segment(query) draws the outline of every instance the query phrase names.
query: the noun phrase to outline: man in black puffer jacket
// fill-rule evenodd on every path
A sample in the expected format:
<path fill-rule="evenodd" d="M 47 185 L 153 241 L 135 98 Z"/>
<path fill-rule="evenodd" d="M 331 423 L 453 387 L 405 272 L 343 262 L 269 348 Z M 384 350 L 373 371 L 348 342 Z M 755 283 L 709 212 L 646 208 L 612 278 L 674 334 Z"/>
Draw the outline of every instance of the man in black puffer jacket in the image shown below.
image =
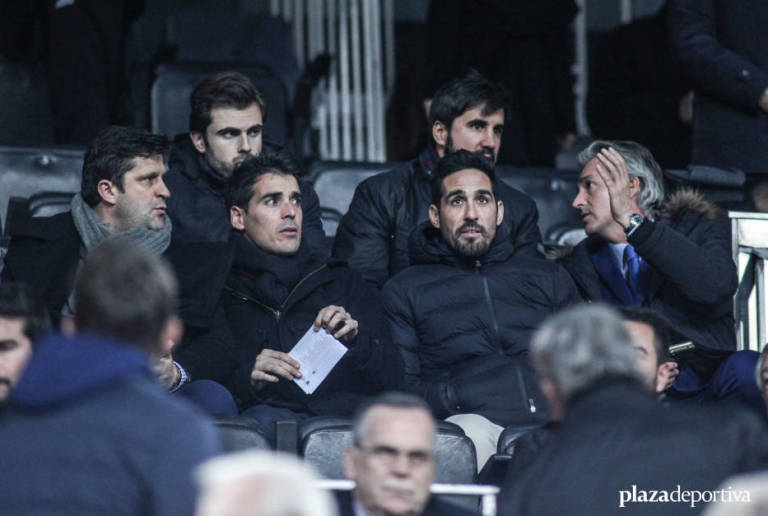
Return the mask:
<path fill-rule="evenodd" d="M 200 288 L 182 288 L 182 311 L 189 334 L 174 357 L 190 379 L 211 379 L 227 385 L 245 414 L 258 420 L 269 439 L 274 440 L 274 423 L 278 420 L 301 420 L 314 415 L 351 415 L 367 395 L 399 387 L 402 383 L 402 360 L 395 347 L 382 338 L 385 328 L 377 293 L 357 274 L 338 261 L 328 261 L 302 240 L 301 194 L 295 174 L 298 168 L 289 155 L 260 155 L 245 162 L 236 169 L 231 180 L 231 224 L 234 230 L 229 242 L 184 247 L 171 255 L 175 261 L 217 258 L 218 264 L 206 278 L 179 277 L 182 284 L 192 282 Z M 327 329 L 349 349 L 313 394 L 307 394 L 293 381 L 311 372 L 307 364 L 301 364 L 287 353 L 311 327 Z"/>
<path fill-rule="evenodd" d="M 365 279 L 380 288 L 392 276 L 409 266 L 408 239 L 411 232 L 419 224 L 428 220 L 427 210 L 430 200 L 430 180 L 435 162 L 447 153 L 462 149 L 479 153 L 494 163 L 497 159 L 505 120 L 512 116 L 506 106 L 507 98 L 503 87 L 489 81 L 476 72 L 471 72 L 464 77 L 450 81 L 435 93 L 430 108 L 430 143 L 416 159 L 370 178 L 358 185 L 348 210 L 340 222 L 334 242 L 333 256 L 346 260 L 350 266 L 360 271 Z M 538 213 L 535 202 L 525 194 L 499 181 L 498 187 L 499 199 L 505 203 L 504 223 L 508 228 L 507 235 L 510 242 L 519 253 L 535 257 L 541 237 L 538 226 Z"/>
<path fill-rule="evenodd" d="M 467 151 L 459 151 L 442 159 L 435 168 L 429 222 L 423 224 L 413 233 L 410 244 L 412 266 L 393 278 L 383 289 L 384 306 L 394 341 L 399 345 L 405 361 L 406 388 L 424 397 L 438 418 L 446 418 L 460 425 L 475 443 L 480 467 L 493 452 L 502 427 L 545 417 L 547 411 L 532 374 L 527 356 L 529 336 L 547 316 L 580 299 L 572 281 L 564 270 L 543 260 L 517 255 L 510 241 L 507 226 L 501 224 L 505 207 L 497 197 L 492 165 L 482 157 Z"/>

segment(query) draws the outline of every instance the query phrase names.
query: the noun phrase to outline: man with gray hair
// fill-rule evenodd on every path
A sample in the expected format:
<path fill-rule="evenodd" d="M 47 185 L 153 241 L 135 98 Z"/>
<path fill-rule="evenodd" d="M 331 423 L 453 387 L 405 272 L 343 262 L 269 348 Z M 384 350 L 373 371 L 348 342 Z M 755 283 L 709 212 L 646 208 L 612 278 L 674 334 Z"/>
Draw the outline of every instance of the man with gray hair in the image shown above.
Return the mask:
<path fill-rule="evenodd" d="M 696 348 L 681 363 L 680 373 L 669 393 L 670 399 L 693 399 L 698 402 L 727 399 L 744 402 L 763 412 L 762 403 L 752 381 L 756 352 L 736 352 L 732 299 L 737 287 L 736 268 L 731 256 L 730 224 L 719 209 L 694 190 L 681 189 L 665 199 L 661 169 L 647 149 L 633 141 L 598 141 L 592 143 L 579 157 L 583 166 L 573 206 L 580 211 L 588 238 L 561 256 L 559 261 L 571 275 L 585 299 L 602 301 L 618 306 L 646 306 L 662 314 L 669 320 L 672 343 L 691 341 Z"/>
<path fill-rule="evenodd" d="M 321 479 L 308 465 L 292 455 L 264 450 L 250 450 L 225 455 L 211 459 L 198 468 L 196 475 L 201 492 L 197 507 L 196 516 L 336 516 L 337 512 L 331 493 L 315 485 Z"/>
<path fill-rule="evenodd" d="M 515 483 L 504 486 L 500 499 L 500 514 L 602 514 L 618 512 L 633 514 L 688 514 L 693 494 L 714 490 L 724 478 L 736 473 L 761 469 L 768 463 L 768 446 L 764 427 L 750 412 L 741 410 L 669 410 L 660 405 L 642 384 L 643 378 L 633 344 L 619 313 L 607 305 L 592 304 L 576 306 L 561 312 L 544 323 L 534 336 L 531 346 L 531 358 L 540 378 L 541 388 L 555 415 L 562 417 L 562 424 L 551 436 L 535 460 Z"/>
<path fill-rule="evenodd" d="M 351 494 L 341 492 L 338 498 L 341 516 L 414 516 L 418 515 L 431 516 L 445 515 L 458 516 L 473 514 L 466 510 L 451 504 L 430 497 L 430 486 L 434 479 L 436 466 L 434 452 L 436 436 L 435 424 L 429 406 L 420 398 L 411 394 L 392 392 L 381 394 L 359 409 L 354 421 L 353 432 L 353 443 L 347 451 L 344 462 L 346 475 L 357 483 Z"/>

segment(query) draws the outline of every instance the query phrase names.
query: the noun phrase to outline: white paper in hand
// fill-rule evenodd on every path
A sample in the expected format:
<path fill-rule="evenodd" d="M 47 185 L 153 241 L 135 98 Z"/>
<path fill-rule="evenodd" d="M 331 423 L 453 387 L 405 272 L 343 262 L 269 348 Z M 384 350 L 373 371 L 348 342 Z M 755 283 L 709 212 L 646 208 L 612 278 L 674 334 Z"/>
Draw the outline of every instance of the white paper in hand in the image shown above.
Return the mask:
<path fill-rule="evenodd" d="M 288 354 L 299 362 L 302 377 L 293 380 L 306 394 L 312 394 L 327 376 L 347 351 L 345 346 L 324 329 L 317 331 L 311 326 Z"/>

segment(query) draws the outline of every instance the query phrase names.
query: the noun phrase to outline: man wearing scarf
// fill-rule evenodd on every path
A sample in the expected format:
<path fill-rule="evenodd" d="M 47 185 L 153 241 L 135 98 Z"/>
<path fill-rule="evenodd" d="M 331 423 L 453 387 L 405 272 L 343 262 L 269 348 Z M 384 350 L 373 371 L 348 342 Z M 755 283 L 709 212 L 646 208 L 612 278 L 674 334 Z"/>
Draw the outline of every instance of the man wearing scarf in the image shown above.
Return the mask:
<path fill-rule="evenodd" d="M 184 246 L 184 253 L 169 253 L 177 265 L 182 285 L 181 307 L 187 328 L 187 335 L 175 357 L 189 379 L 205 378 L 221 382 L 231 390 L 243 413 L 258 420 L 268 439 L 274 441 L 274 423 L 279 420 L 301 420 L 316 415 L 353 415 L 356 406 L 369 395 L 401 386 L 402 363 L 397 350 L 384 339 L 384 327 L 377 292 L 366 284 L 360 275 L 338 260 L 328 261 L 302 238 L 302 220 L 301 191 L 296 176 L 298 168 L 290 154 L 263 154 L 242 163 L 233 173 L 229 187 L 230 219 L 233 233 L 228 242 L 201 243 L 197 246 Z M 306 394 L 294 381 L 311 371 L 287 354 L 309 329 L 325 329 L 349 349 L 312 394 Z M 183 271 L 196 262 L 214 263 L 208 274 L 185 277 Z"/>
<path fill-rule="evenodd" d="M 30 217 L 13 233 L 2 276 L 3 281 L 16 281 L 28 284 L 41 294 L 53 320 L 58 324 L 62 317 L 73 317 L 75 309 L 72 292 L 75 274 L 89 252 L 106 241 L 126 241 L 145 247 L 155 254 L 162 254 L 169 245 L 171 237 L 171 223 L 166 213 L 166 199 L 171 195 L 162 178 L 165 174 L 164 155 L 169 145 L 167 138 L 134 128 L 112 126 L 101 132 L 91 143 L 85 155 L 82 173 L 81 191 L 73 197 L 70 211 L 49 217 Z"/>

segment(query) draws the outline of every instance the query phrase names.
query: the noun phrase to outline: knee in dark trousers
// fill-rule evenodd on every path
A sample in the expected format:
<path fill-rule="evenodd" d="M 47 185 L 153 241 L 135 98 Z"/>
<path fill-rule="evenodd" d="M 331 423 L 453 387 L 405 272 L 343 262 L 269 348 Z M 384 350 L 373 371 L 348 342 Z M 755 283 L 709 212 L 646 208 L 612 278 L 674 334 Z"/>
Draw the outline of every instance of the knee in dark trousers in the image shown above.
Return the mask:
<path fill-rule="evenodd" d="M 755 373 L 759 353 L 752 351 L 740 351 L 731 355 L 721 363 L 710 379 L 710 392 L 717 401 L 731 401 L 745 404 L 762 416 L 765 412 L 765 405 L 756 384 Z"/>
<path fill-rule="evenodd" d="M 205 379 L 193 381 L 180 389 L 177 394 L 192 402 L 205 412 L 212 416 L 233 415 L 237 415 L 238 411 L 237 406 L 231 393 L 222 385 L 214 381 Z"/>

